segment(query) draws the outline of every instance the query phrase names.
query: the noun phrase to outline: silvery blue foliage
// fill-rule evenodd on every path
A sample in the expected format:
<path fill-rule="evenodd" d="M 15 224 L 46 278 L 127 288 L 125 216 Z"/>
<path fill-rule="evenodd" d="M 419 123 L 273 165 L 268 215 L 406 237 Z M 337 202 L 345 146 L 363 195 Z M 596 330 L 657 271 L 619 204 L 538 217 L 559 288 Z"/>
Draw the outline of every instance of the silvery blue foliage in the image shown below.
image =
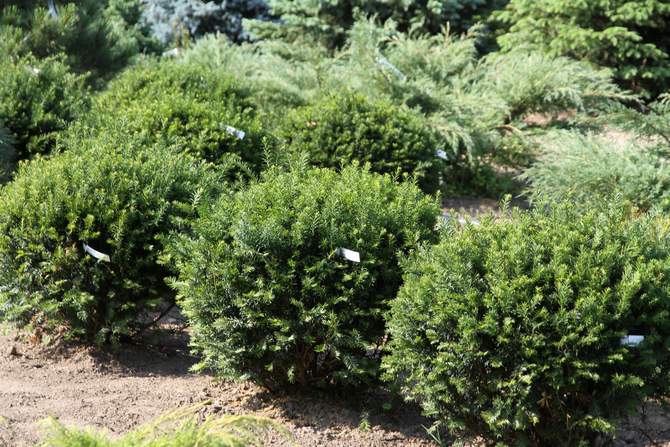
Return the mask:
<path fill-rule="evenodd" d="M 242 27 L 242 18 L 266 19 L 268 14 L 268 8 L 265 0 L 219 0 L 213 1 L 191 0 L 142 0 L 145 10 L 143 19 L 151 28 L 155 36 L 164 44 L 172 43 L 186 33 L 191 37 L 198 37 L 207 33 L 218 32 L 225 34 L 232 40 L 236 42 L 245 40 L 249 37 Z"/>

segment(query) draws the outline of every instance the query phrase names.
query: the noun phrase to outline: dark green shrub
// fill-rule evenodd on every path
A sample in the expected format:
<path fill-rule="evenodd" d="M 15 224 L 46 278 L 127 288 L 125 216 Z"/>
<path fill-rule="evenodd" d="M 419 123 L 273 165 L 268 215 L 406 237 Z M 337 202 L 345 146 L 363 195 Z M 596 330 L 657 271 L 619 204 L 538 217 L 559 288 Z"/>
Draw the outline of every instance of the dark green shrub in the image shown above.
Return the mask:
<path fill-rule="evenodd" d="M 317 41 L 332 49 L 344 45 L 347 33 L 353 25 L 357 17 L 374 17 L 382 23 L 390 19 L 398 24 L 398 29 L 404 32 L 412 30 L 424 33 L 435 34 L 440 33 L 443 28 L 447 26 L 458 33 L 465 31 L 478 20 L 488 15 L 492 10 L 505 4 L 507 0 L 452 0 L 422 1 L 384 0 L 366 1 L 356 0 L 317 2 L 309 0 L 275 0 L 270 2 L 271 13 L 281 19 L 274 22 L 254 21 L 251 28 L 253 33 L 261 37 L 281 38 L 290 40 L 303 39 L 308 42 Z"/>
<path fill-rule="evenodd" d="M 652 216 L 632 217 L 627 209 L 618 206 L 580 213 L 569 203 L 547 211 L 517 212 L 499 221 L 485 220 L 479 226 L 469 225 L 461 229 L 449 227 L 436 247 L 425 247 L 404 264 L 404 283 L 387 319 L 391 338 L 390 355 L 383 361 L 387 378 L 399 381 L 406 396 L 421 403 L 426 413 L 460 434 L 484 437 L 490 444 L 566 446 L 593 445 L 599 435 L 612 435 L 617 418 L 633 411 L 647 398 L 667 396 L 670 361 L 670 281 L 670 237 L 666 220 Z M 640 334 L 646 338 L 638 347 L 622 345 L 622 336 Z"/>
<path fill-rule="evenodd" d="M 354 93 L 341 93 L 323 98 L 308 106 L 296 110 L 291 113 L 278 131 L 280 138 L 287 142 L 291 150 L 307 152 L 311 163 L 321 167 L 339 168 L 342 164 L 357 161 L 361 164 L 370 163 L 372 172 L 393 174 L 397 172 L 413 175 L 424 192 L 433 193 L 438 189 L 442 162 L 435 154 L 443 143 L 438 132 L 426 125 L 420 116 L 405 108 L 398 107 L 386 100 L 373 100 Z"/>
<path fill-rule="evenodd" d="M 8 180 L 12 172 L 13 172 L 16 161 L 16 152 L 14 146 L 14 140 L 10 133 L 4 127 L 0 126 L 0 184 L 1 184 Z"/>
<path fill-rule="evenodd" d="M 49 11 L 47 0 L 5 0 L 0 7 L 0 47 L 10 54 L 23 56 L 32 54 L 39 58 L 45 58 L 62 54 L 66 54 L 66 63 L 77 73 L 91 73 L 89 80 L 95 84 L 100 79 L 107 78 L 124 67 L 137 52 L 145 48 L 136 38 L 138 25 L 124 22 L 124 18 L 131 18 L 129 2 L 139 3 L 137 0 L 113 0 L 109 1 L 81 0 L 65 2 L 54 2 L 57 12 L 55 16 Z"/>
<path fill-rule="evenodd" d="M 84 78 L 71 73 L 61 57 L 56 57 L 39 60 L 31 56 L 16 58 L 4 55 L 0 59 L 0 119 L 14 137 L 17 154 L 20 159 L 25 159 L 37 154 L 47 154 L 53 149 L 57 134 L 63 130 L 89 107 L 89 93 L 86 87 Z"/>
<path fill-rule="evenodd" d="M 167 296 L 164 278 L 169 272 L 156 261 L 162 246 L 161 236 L 186 226 L 195 213 L 197 202 L 207 195 L 210 175 L 202 162 L 197 162 L 185 154 L 178 154 L 160 147 L 140 149 L 134 140 L 106 139 L 104 134 L 99 138 L 85 141 L 81 151 L 77 147 L 48 159 L 40 158 L 21 165 L 13 181 L 0 190 L 0 285 L 0 317 L 22 324 L 32 323 L 49 329 L 59 325 L 68 326 L 70 336 L 100 343 L 113 342 L 123 335 L 131 335 L 146 311 L 156 308 Z M 110 262 L 98 261 L 84 250 L 84 244 L 109 256 Z"/>
<path fill-rule="evenodd" d="M 233 78 L 221 71 L 192 64 L 166 61 L 158 63 L 142 64 L 131 68 L 109 84 L 108 89 L 95 101 L 91 121 L 97 129 L 104 131 L 110 121 L 122 122 L 127 132 L 141 135 L 148 144 L 159 143 L 165 146 L 174 146 L 181 150 L 213 162 L 222 162 L 232 156 L 238 157 L 259 172 L 263 166 L 264 132 L 246 92 L 237 86 Z M 230 127 L 245 132 L 244 138 L 240 139 Z"/>
<path fill-rule="evenodd" d="M 556 201 L 572 200 L 575 204 L 585 207 L 619 196 L 640 208 L 647 209 L 657 206 L 665 210 L 670 209 L 670 160 L 654 148 L 631 142 L 616 145 L 607 136 L 597 137 L 568 132 L 559 132 L 542 140 L 542 151 L 531 167 L 524 172 L 522 178 L 528 182 L 531 197 L 535 199 L 550 199 Z"/>
<path fill-rule="evenodd" d="M 503 50 L 510 50 L 522 46 L 538 47 L 552 55 L 562 55 L 587 60 L 596 64 L 612 68 L 618 81 L 627 87 L 639 92 L 656 95 L 667 90 L 670 83 L 670 60 L 668 54 L 670 39 L 666 31 L 670 22 L 670 4 L 661 0 L 594 0 L 578 2 L 567 0 L 511 0 L 504 11 L 496 14 L 496 18 L 508 31 L 497 39 Z"/>
<path fill-rule="evenodd" d="M 373 381 L 378 369 L 380 345 L 384 334 L 384 314 L 401 281 L 398 260 L 421 241 L 432 239 L 439 208 L 435 200 L 423 195 L 413 183 L 396 184 L 391 176 L 381 176 L 351 165 L 338 173 L 332 170 L 296 168 L 285 174 L 277 167 L 265 172 L 261 181 L 231 197 L 225 196 L 215 205 L 211 213 L 195 223 L 195 238 L 175 243 L 169 251 L 179 270 L 179 278 L 174 282 L 180 302 L 192 325 L 192 345 L 202 356 L 200 367 L 209 368 L 228 378 L 250 378 L 270 387 L 292 384 L 298 385 L 357 384 Z M 360 263 L 349 261 L 337 253 L 340 247 L 360 252 Z"/>

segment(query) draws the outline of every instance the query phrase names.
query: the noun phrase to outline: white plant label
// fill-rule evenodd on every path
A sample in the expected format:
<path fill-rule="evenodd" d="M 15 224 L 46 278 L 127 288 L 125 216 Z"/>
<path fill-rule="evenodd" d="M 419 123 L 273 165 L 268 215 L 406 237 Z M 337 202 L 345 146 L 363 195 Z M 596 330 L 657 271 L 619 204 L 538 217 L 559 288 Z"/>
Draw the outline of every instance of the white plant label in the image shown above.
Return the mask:
<path fill-rule="evenodd" d="M 400 79 L 404 81 L 405 79 L 406 81 L 406 76 L 394 65 L 387 59 L 384 57 L 380 57 L 377 59 L 377 63 L 382 66 L 387 68 L 392 72 Z"/>
<path fill-rule="evenodd" d="M 246 134 L 243 130 L 239 130 L 231 126 L 226 126 L 225 131 L 226 129 L 226 132 L 232 135 L 233 135 L 240 140 L 242 140 L 245 138 Z"/>
<path fill-rule="evenodd" d="M 83 247 L 86 252 L 90 255 L 95 258 L 100 262 L 100 261 L 107 262 L 111 262 L 110 256 L 106 254 L 100 252 L 92 248 L 85 243 L 83 243 Z"/>
<path fill-rule="evenodd" d="M 58 14 L 56 6 L 54 2 L 54 0 L 49 0 L 48 2 L 48 6 L 49 12 L 52 17 L 54 19 L 58 17 Z"/>
<path fill-rule="evenodd" d="M 639 345 L 643 342 L 645 337 L 641 335 L 629 335 L 621 338 L 620 343 L 623 346 L 628 346 L 635 347 Z"/>
<path fill-rule="evenodd" d="M 181 50 L 181 49 L 177 47 L 170 50 L 164 51 L 162 54 L 163 57 L 176 57 L 180 54 Z"/>
<path fill-rule="evenodd" d="M 344 248 L 338 248 L 336 251 L 337 254 L 352 262 L 360 263 L 360 253 L 355 251 Z"/>
<path fill-rule="evenodd" d="M 445 160 L 447 160 L 449 159 L 447 153 L 443 150 L 437 150 L 435 154 L 438 158 Z"/>

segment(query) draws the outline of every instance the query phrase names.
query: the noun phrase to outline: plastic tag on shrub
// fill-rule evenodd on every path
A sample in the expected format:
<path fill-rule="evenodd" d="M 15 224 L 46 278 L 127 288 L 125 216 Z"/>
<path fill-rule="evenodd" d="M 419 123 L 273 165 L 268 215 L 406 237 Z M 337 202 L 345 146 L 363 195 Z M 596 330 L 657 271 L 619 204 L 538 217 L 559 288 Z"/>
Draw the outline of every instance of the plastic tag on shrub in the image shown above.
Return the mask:
<path fill-rule="evenodd" d="M 48 0 L 48 9 L 50 14 L 53 19 L 58 18 L 58 14 L 56 6 L 54 2 L 54 0 Z"/>
<path fill-rule="evenodd" d="M 233 135 L 240 140 L 244 140 L 246 133 L 243 131 L 230 126 L 226 126 L 226 129 L 225 127 L 226 132 L 232 135 Z"/>
<path fill-rule="evenodd" d="M 336 250 L 336 254 L 337 254 L 352 262 L 360 263 L 360 253 L 355 251 L 344 248 L 339 248 Z"/>
<path fill-rule="evenodd" d="M 387 59 L 384 57 L 380 57 L 377 59 L 377 63 L 382 66 L 387 68 L 392 72 L 401 80 L 406 80 L 406 76 L 396 67 Z"/>
<path fill-rule="evenodd" d="M 170 50 L 164 51 L 162 54 L 163 57 L 176 57 L 180 54 L 181 50 L 181 49 L 177 47 Z"/>
<path fill-rule="evenodd" d="M 107 262 L 111 262 L 110 256 L 106 254 L 100 252 L 92 248 L 85 243 L 83 243 L 83 247 L 86 252 L 90 255 L 95 258 L 100 262 L 100 261 Z"/>
<path fill-rule="evenodd" d="M 623 337 L 622 337 L 620 341 L 620 345 L 625 346 L 633 347 L 637 347 L 639 345 L 643 342 L 645 337 L 641 335 L 628 335 Z"/>
<path fill-rule="evenodd" d="M 37 76 L 39 75 L 41 71 L 38 68 L 28 65 L 24 68 L 31 74 Z"/>
<path fill-rule="evenodd" d="M 437 150 L 435 154 L 438 158 L 445 160 L 447 160 L 449 159 L 446 152 L 443 150 Z"/>
<path fill-rule="evenodd" d="M 481 223 L 478 219 L 474 218 L 467 219 L 459 215 L 457 215 L 453 217 L 448 213 L 444 212 L 442 215 L 444 222 L 448 222 L 453 219 L 455 218 L 457 222 L 461 225 L 466 225 L 469 223 L 475 226 L 479 226 L 482 224 Z"/>

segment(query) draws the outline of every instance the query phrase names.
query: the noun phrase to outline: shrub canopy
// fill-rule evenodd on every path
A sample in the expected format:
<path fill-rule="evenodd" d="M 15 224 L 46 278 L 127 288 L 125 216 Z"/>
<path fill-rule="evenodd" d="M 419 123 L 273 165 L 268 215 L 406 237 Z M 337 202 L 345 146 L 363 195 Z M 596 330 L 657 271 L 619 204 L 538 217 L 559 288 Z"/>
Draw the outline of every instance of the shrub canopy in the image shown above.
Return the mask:
<path fill-rule="evenodd" d="M 21 58 L 10 56 L 0 58 L 0 124 L 5 126 L 13 136 L 17 154 L 20 159 L 26 159 L 37 154 L 48 154 L 54 148 L 57 135 L 67 128 L 70 123 L 87 111 L 90 104 L 89 93 L 83 77 L 73 74 L 65 63 L 62 57 L 48 57 L 42 60 L 30 55 Z"/>
<path fill-rule="evenodd" d="M 670 41 L 666 31 L 670 23 L 670 4 L 661 0 L 593 0 L 576 2 L 569 0 L 511 0 L 506 9 L 496 14 L 496 18 L 507 27 L 507 32 L 500 36 L 498 41 L 502 49 L 507 51 L 521 47 L 536 47 L 553 56 L 567 56 L 592 62 L 601 66 L 612 68 L 616 79 L 623 85 L 638 92 L 654 96 L 667 90 L 670 85 L 670 61 L 669 57 Z"/>
<path fill-rule="evenodd" d="M 129 136 L 124 140 L 108 138 L 104 135 L 82 142 L 82 151 L 75 146 L 49 159 L 39 158 L 20 167 L 13 182 L 0 189 L 0 285 L 0 316 L 23 325 L 29 323 L 49 329 L 61 325 L 69 327 L 69 335 L 98 343 L 113 341 L 124 335 L 132 335 L 146 311 L 154 309 L 167 297 L 164 279 L 169 270 L 157 263 L 164 235 L 186 226 L 195 213 L 197 202 L 208 194 L 211 175 L 203 164 L 159 146 L 142 150 Z M 110 257 L 100 262 L 85 250 L 85 245 Z"/>
<path fill-rule="evenodd" d="M 393 21 L 401 31 L 437 34 L 447 27 L 459 33 L 465 31 L 478 20 L 485 17 L 496 7 L 502 6 L 507 0 L 446 0 L 428 1 L 376 0 L 372 1 L 350 0 L 324 1 L 300 0 L 272 0 L 269 2 L 272 15 L 279 17 L 279 21 L 256 21 L 251 25 L 252 33 L 259 37 L 282 38 L 290 41 L 295 40 L 306 42 L 319 42 L 330 49 L 344 46 L 348 32 L 359 18 L 373 17 L 380 22 Z"/>
<path fill-rule="evenodd" d="M 344 164 L 357 160 L 361 164 L 370 163 L 372 171 L 392 174 L 399 173 L 413 175 L 424 192 L 433 193 L 438 189 L 443 163 L 436 155 L 442 141 L 437 131 L 424 124 L 422 118 L 408 109 L 395 106 L 389 101 L 368 99 L 359 94 L 344 92 L 334 95 L 330 95 L 308 106 L 292 111 L 278 131 L 280 138 L 288 144 L 291 150 L 306 152 L 312 164 L 323 167 L 339 168 Z"/>
<path fill-rule="evenodd" d="M 182 306 L 192 325 L 192 345 L 202 356 L 201 367 L 208 367 L 227 378 L 250 378 L 270 387 L 293 384 L 297 386 L 370 383 L 376 377 L 384 328 L 383 315 L 401 283 L 398 260 L 421 241 L 432 240 L 439 207 L 435 200 L 425 196 L 411 183 L 396 184 L 391 176 L 382 176 L 350 165 L 338 173 L 332 170 L 295 167 L 284 174 L 278 166 L 264 173 L 261 181 L 232 196 L 223 196 L 210 213 L 194 224 L 195 237 L 174 242 L 168 253 L 180 272 L 174 283 Z M 339 254 L 340 247 L 359 252 L 360 263 L 350 261 Z"/>
<path fill-rule="evenodd" d="M 602 210 L 576 211 L 570 203 L 547 209 L 543 207 L 531 212 L 516 212 L 499 221 L 483 220 L 481 226 L 447 227 L 438 245 L 424 248 L 404 264 L 404 284 L 392 306 L 388 322 L 392 353 L 384 360 L 387 378 L 399 381 L 406 396 L 421 403 L 427 413 L 459 432 L 510 445 L 593 445 L 598 434 L 613 434 L 617 418 L 633 411 L 647 398 L 667 396 L 670 361 L 670 282 L 670 240 L 667 219 L 655 216 L 632 217 L 628 209 L 616 205 Z M 622 336 L 643 334 L 644 340 L 638 347 L 621 344 Z"/>
<path fill-rule="evenodd" d="M 110 121 L 120 122 L 126 132 L 141 136 L 149 146 L 155 143 L 176 148 L 211 162 L 222 163 L 229 161 L 233 158 L 244 162 L 257 172 L 262 170 L 265 133 L 245 90 L 230 76 L 221 70 L 170 60 L 136 65 L 127 70 L 110 84 L 108 89 L 97 98 L 89 121 L 96 130 L 104 132 Z M 243 135 L 235 131 L 243 131 Z"/>
<path fill-rule="evenodd" d="M 32 54 L 38 58 L 63 55 L 67 64 L 77 73 L 90 73 L 89 81 L 96 85 L 120 70 L 140 51 L 146 51 L 152 47 L 151 39 L 141 27 L 132 21 L 137 19 L 139 5 L 137 0 L 111 0 L 107 1 L 83 0 L 63 2 L 54 2 L 55 9 L 51 11 L 46 0 L 5 0 L 0 8 L 0 49 L 9 54 L 21 56 Z"/>

